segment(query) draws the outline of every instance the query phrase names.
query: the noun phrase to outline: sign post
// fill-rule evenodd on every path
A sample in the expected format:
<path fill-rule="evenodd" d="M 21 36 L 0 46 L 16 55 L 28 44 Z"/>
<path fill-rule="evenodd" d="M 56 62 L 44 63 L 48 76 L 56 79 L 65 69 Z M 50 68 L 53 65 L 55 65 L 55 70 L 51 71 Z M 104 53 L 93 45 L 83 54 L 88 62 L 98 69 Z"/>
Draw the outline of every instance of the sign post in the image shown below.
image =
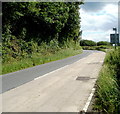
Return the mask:
<path fill-rule="evenodd" d="M 119 34 L 117 34 L 117 28 L 113 28 L 113 29 L 115 32 L 115 34 L 110 34 L 110 42 L 111 44 L 115 44 L 115 50 L 118 43 L 119 45 Z"/>

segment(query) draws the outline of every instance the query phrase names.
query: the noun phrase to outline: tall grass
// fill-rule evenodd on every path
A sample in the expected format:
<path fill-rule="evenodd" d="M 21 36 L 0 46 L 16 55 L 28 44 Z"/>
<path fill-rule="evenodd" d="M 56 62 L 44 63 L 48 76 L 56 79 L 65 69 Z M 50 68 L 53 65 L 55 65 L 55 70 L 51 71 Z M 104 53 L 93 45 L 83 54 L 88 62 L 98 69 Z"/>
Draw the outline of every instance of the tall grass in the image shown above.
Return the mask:
<path fill-rule="evenodd" d="M 94 109 L 100 111 L 108 113 L 113 113 L 117 114 L 120 113 L 120 92 L 119 77 L 118 75 L 120 71 L 120 66 L 119 68 L 120 62 L 120 47 L 119 49 L 111 51 L 107 53 L 103 67 L 99 74 L 99 77 L 97 83 L 97 88 L 95 102 Z"/>
<path fill-rule="evenodd" d="M 23 69 L 30 67 L 31 67 L 42 64 L 57 60 L 62 59 L 67 57 L 76 55 L 82 53 L 82 50 L 80 46 L 71 41 L 72 42 L 65 42 L 63 46 L 62 44 L 62 47 L 58 46 L 57 42 L 53 41 L 51 41 L 49 45 L 46 45 L 44 42 L 40 47 L 39 46 L 40 50 L 41 51 L 33 53 L 24 58 L 20 59 L 14 59 L 11 61 L 3 63 L 2 68 L 2 74 L 4 74 L 12 72 Z"/>

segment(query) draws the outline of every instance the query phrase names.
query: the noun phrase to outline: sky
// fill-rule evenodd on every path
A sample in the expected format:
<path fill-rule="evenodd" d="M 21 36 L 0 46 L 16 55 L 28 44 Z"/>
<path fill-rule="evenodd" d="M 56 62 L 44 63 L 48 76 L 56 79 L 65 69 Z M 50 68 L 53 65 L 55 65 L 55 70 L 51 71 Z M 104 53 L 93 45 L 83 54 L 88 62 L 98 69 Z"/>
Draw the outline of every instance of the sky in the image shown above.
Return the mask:
<path fill-rule="evenodd" d="M 110 41 L 110 34 L 113 33 L 114 33 L 113 28 L 113 27 L 117 27 L 118 29 L 118 3 L 116 2 L 89 2 L 85 3 L 86 4 L 80 6 L 80 10 L 81 24 L 82 35 L 82 39 L 92 40 L 97 42 L 100 41 Z"/>

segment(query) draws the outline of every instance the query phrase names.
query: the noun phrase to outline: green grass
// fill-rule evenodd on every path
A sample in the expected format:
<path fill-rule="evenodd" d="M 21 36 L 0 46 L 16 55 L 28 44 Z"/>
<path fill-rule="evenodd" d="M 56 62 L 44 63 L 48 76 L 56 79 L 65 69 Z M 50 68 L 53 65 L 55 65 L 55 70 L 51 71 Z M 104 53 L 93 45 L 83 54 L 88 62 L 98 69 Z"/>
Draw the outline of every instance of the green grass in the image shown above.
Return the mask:
<path fill-rule="evenodd" d="M 95 104 L 94 109 L 96 109 L 96 110 L 105 112 L 110 113 L 117 113 L 119 109 L 119 104 L 120 106 L 119 102 L 120 102 L 118 99 L 119 95 L 119 89 L 118 89 L 119 87 L 117 83 L 117 80 L 114 75 L 115 75 L 115 71 L 110 69 L 109 68 L 107 65 L 104 65 L 100 73 L 100 76 L 97 83 L 96 101 L 96 106 Z"/>
<path fill-rule="evenodd" d="M 119 79 L 120 77 L 118 76 L 120 73 L 120 48 L 118 48 L 118 49 L 110 51 L 107 53 L 103 67 L 99 74 L 99 77 L 97 81 L 97 88 L 95 96 L 96 96 L 95 99 L 94 110 L 101 111 L 99 112 L 113 113 L 118 114 L 120 111 L 120 86 Z"/>
<path fill-rule="evenodd" d="M 14 43 L 9 43 L 9 41 L 7 45 L 3 45 L 2 52 L 2 70 L 1 74 L 6 74 L 12 72 L 13 72 L 27 68 L 42 64 L 66 58 L 67 57 L 76 55 L 81 53 L 82 51 L 82 49 L 78 42 L 76 42 L 72 40 L 68 40 L 62 43 L 61 43 L 56 40 L 51 40 L 49 43 L 43 42 L 42 43 L 38 45 L 38 43 L 33 41 L 27 42 L 26 42 L 22 40 L 15 40 Z M 13 48 L 8 48 L 11 47 Z"/>
<path fill-rule="evenodd" d="M 73 56 L 78 54 L 82 53 L 82 50 L 81 49 L 77 50 L 76 50 L 72 48 L 69 48 L 65 49 L 61 49 L 53 53 L 47 52 L 44 54 L 43 55 L 38 53 L 33 54 L 30 58 L 27 58 L 16 61 L 18 60 L 16 60 L 13 62 L 8 63 L 4 63 L 2 66 L 2 74 L 4 74 L 20 70 L 30 67 L 31 67 L 42 64 L 57 60 L 66 58 L 67 57 Z"/>

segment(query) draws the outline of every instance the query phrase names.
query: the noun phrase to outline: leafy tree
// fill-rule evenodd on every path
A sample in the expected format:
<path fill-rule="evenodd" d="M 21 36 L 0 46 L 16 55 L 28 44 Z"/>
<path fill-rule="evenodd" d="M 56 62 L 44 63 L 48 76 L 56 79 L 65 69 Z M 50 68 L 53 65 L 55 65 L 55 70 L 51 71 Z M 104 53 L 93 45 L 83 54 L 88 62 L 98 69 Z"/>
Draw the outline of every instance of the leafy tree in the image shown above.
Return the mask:
<path fill-rule="evenodd" d="M 36 40 L 38 42 L 43 42 L 41 41 L 50 42 L 53 38 L 58 39 L 61 43 L 63 40 L 72 39 L 77 40 L 79 37 L 81 33 L 80 30 L 80 24 L 79 9 L 79 5 L 83 3 L 81 2 L 70 3 L 62 2 L 18 2 L 10 2 L 6 3 L 3 3 L 3 34 L 5 33 L 7 28 L 9 27 L 10 34 L 15 35 L 16 37 L 21 39 L 21 38 L 27 41 L 29 41 L 32 39 Z"/>
<path fill-rule="evenodd" d="M 110 43 L 106 41 L 99 41 L 98 43 L 97 41 L 97 46 L 104 45 L 110 45 Z"/>
<path fill-rule="evenodd" d="M 70 40 L 71 39 L 75 41 L 79 41 L 80 40 L 80 36 L 82 32 L 80 30 L 80 18 L 79 11 L 80 7 L 79 6 L 84 3 L 80 2 L 81 3 L 77 2 L 76 2 L 74 3 L 66 3 L 69 8 L 69 16 L 67 22 L 63 28 L 60 33 L 60 37 L 59 41 Z"/>
<path fill-rule="evenodd" d="M 96 42 L 95 42 L 91 40 L 81 40 L 80 43 L 81 46 L 96 46 Z"/>
<path fill-rule="evenodd" d="M 47 45 L 51 44 L 52 40 L 53 41 L 57 42 L 57 45 L 64 45 L 62 44 L 71 40 L 75 42 L 79 42 L 81 32 L 80 29 L 80 25 L 79 6 L 83 3 L 81 2 L 3 2 L 2 5 L 2 29 L 3 53 L 3 59 L 7 54 L 9 59 L 9 55 L 10 56 L 14 58 L 21 57 L 19 56 L 23 55 L 31 54 L 34 50 L 34 49 L 32 45 L 39 46 L 43 43 Z"/>

